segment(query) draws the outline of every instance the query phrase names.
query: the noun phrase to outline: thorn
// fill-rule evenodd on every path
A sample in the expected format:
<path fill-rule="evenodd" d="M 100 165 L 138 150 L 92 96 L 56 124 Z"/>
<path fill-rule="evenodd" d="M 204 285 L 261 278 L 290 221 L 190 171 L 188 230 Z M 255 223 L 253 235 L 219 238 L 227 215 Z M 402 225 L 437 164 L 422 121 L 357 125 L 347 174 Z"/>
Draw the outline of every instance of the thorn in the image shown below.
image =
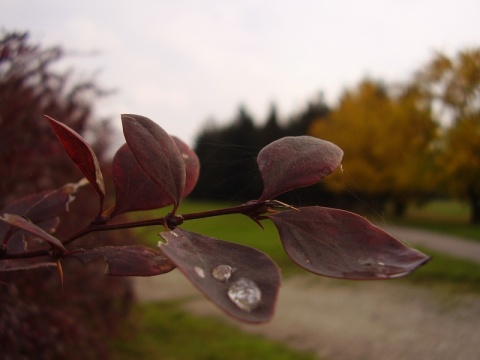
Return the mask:
<path fill-rule="evenodd" d="M 276 209 L 283 210 L 287 209 L 292 210 L 299 211 L 301 210 L 293 206 L 282 202 L 277 200 L 270 200 L 266 202 L 266 205 L 272 209 Z"/>
<path fill-rule="evenodd" d="M 267 211 L 267 213 L 272 214 L 276 214 L 280 212 L 280 211 L 272 209 L 273 208 L 268 208 Z"/>
<path fill-rule="evenodd" d="M 264 230 L 265 230 L 264 226 L 263 225 L 259 220 L 259 219 L 249 216 L 250 219 L 252 220 Z"/>
<path fill-rule="evenodd" d="M 57 268 L 59 273 L 60 283 L 61 281 L 62 294 L 64 290 L 64 278 L 63 269 L 61 264 L 60 259 L 58 259 L 56 260 Z"/>
<path fill-rule="evenodd" d="M 162 220 L 163 225 L 166 231 L 170 231 L 171 230 L 168 225 L 168 222 L 166 217 L 165 216 Z"/>

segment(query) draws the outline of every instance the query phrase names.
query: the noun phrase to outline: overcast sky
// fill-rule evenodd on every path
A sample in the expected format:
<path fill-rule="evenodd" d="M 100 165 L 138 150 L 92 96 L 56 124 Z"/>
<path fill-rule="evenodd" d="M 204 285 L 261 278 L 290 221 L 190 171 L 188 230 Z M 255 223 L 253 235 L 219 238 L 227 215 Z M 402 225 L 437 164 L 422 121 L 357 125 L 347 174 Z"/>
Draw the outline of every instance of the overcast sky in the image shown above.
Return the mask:
<path fill-rule="evenodd" d="M 0 25 L 3 30 L 29 30 L 34 41 L 47 45 L 62 45 L 65 49 L 85 52 L 98 51 L 99 55 L 69 60 L 80 74 L 87 75 L 100 70 L 97 80 L 101 85 L 119 90 L 115 95 L 99 104 L 97 112 L 102 115 L 113 115 L 116 123 L 120 124 L 119 113 L 135 113 L 150 117 L 171 133 L 191 144 L 208 117 L 221 122 L 233 118 L 240 104 L 244 104 L 257 120 L 264 121 L 272 101 L 276 103 L 281 116 L 287 116 L 300 110 L 322 91 L 330 104 L 334 104 L 343 88 L 354 85 L 365 76 L 391 81 L 405 80 L 437 51 L 444 51 L 452 55 L 460 49 L 480 45 L 480 0 L 333 0 L 257 1 L 241 0 L 154 1 L 140 0 L 130 1 L 0 0 Z"/>

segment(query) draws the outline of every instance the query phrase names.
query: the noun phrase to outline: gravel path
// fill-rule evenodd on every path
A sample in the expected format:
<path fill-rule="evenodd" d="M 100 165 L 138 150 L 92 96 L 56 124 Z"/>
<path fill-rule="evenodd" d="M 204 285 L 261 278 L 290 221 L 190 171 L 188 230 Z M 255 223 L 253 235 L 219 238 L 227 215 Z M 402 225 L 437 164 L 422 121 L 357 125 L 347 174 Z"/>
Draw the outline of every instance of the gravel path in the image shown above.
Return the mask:
<path fill-rule="evenodd" d="M 260 334 L 285 343 L 297 349 L 312 351 L 320 357 L 331 360 L 354 359 L 377 359 L 468 360 L 480 359 L 480 297 L 471 295 L 446 296 L 415 286 L 410 286 L 400 280 L 389 281 L 357 282 L 334 280 L 299 272 L 300 275 L 290 277 L 284 281 L 280 293 L 276 314 L 272 322 L 264 325 L 246 325 L 231 321 L 246 331 Z M 165 275 L 148 278 L 137 278 L 135 284 L 138 298 L 143 301 L 179 298 L 190 298 L 185 304 L 186 309 L 200 315 L 214 315 L 231 322 L 227 317 L 209 302 L 202 298 L 189 282 L 177 270 Z M 419 245 L 480 261 L 480 244 L 409 229 L 389 227 L 388 231 L 402 240 L 412 245 Z"/>

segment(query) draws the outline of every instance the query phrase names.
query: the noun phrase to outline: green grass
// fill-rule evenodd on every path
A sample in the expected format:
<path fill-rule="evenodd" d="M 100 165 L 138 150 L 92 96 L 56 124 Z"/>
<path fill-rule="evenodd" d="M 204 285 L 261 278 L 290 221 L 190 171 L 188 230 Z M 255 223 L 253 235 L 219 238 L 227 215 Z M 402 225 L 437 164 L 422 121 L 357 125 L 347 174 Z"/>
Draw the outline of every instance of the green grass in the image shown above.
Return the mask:
<path fill-rule="evenodd" d="M 180 301 L 173 302 L 162 302 L 138 305 L 134 308 L 128 320 L 123 327 L 119 339 L 113 342 L 111 347 L 114 352 L 113 358 L 119 360 L 135 359 L 140 360 L 160 359 L 165 360 L 174 359 L 179 360 L 204 359 L 212 360 L 221 359 L 238 360 L 245 359 L 312 360 L 316 358 L 311 354 L 293 351 L 285 346 L 256 335 L 246 334 L 227 324 L 215 318 L 194 316 L 180 309 Z"/>
<path fill-rule="evenodd" d="M 462 237 L 468 240 L 480 241 L 480 226 L 469 224 L 469 208 L 467 204 L 461 202 L 450 200 L 435 200 L 421 206 L 410 206 L 404 218 L 389 219 L 389 221 L 398 225 L 414 227 L 441 233 L 454 235 Z"/>
<path fill-rule="evenodd" d="M 430 288 L 452 294 L 465 293 L 473 293 L 480 294 L 480 264 L 472 261 L 457 258 L 440 253 L 430 249 L 419 248 L 419 250 L 431 256 L 432 260 L 408 276 L 398 281 L 414 284 L 420 286 L 427 286 Z"/>
<path fill-rule="evenodd" d="M 303 271 L 289 259 L 284 250 L 280 240 L 276 229 L 271 221 L 267 220 L 262 221 L 263 229 L 250 219 L 243 215 L 238 214 L 187 221 L 181 227 L 184 229 L 199 233 L 219 239 L 242 244 L 253 247 L 267 254 L 279 265 L 282 270 L 282 275 L 287 276 Z M 233 206 L 232 204 L 225 204 L 213 202 L 195 201 L 185 201 L 180 207 L 178 213 L 182 214 L 206 211 Z M 137 233 L 146 241 L 151 245 L 156 245 L 160 239 L 157 234 L 161 230 L 157 227 L 153 228 L 142 228 L 136 229 Z M 168 212 L 164 210 L 161 212 L 153 212 L 152 216 L 161 216 Z"/>
<path fill-rule="evenodd" d="M 469 209 L 467 204 L 462 202 L 446 199 L 444 200 L 437 200 L 431 201 L 421 206 L 412 206 L 408 209 L 407 214 L 408 217 L 421 220 L 438 221 L 445 221 L 463 223 L 467 223 L 469 218 Z"/>

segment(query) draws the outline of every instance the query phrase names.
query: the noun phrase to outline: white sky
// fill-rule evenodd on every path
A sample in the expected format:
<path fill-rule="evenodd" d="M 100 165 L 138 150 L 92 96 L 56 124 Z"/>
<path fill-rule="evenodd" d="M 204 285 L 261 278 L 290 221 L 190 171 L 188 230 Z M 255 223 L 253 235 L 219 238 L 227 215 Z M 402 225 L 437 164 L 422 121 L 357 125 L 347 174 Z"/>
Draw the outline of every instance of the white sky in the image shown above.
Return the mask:
<path fill-rule="evenodd" d="M 302 109 L 307 102 L 323 92 L 329 104 L 334 104 L 343 88 L 354 85 L 366 75 L 389 81 L 405 80 L 438 50 L 453 54 L 462 48 L 480 45 L 480 0 L 317 0 L 274 1 L 226 0 L 157 0 L 95 0 L 71 1 L 59 0 L 0 0 L 0 30 L 29 30 L 34 40 L 44 45 L 60 45 L 68 50 L 99 51 L 99 55 L 69 60 L 78 73 L 87 75 L 101 69 L 97 79 L 102 86 L 119 90 L 113 97 L 98 104 L 97 113 L 104 115 L 113 115 L 114 122 L 120 124 L 119 113 L 137 113 L 155 120 L 170 133 L 183 139 L 191 144 L 208 117 L 220 121 L 229 120 L 235 115 L 239 105 L 244 104 L 257 120 L 265 121 L 271 102 L 276 102 L 281 116 L 288 116 Z"/>

